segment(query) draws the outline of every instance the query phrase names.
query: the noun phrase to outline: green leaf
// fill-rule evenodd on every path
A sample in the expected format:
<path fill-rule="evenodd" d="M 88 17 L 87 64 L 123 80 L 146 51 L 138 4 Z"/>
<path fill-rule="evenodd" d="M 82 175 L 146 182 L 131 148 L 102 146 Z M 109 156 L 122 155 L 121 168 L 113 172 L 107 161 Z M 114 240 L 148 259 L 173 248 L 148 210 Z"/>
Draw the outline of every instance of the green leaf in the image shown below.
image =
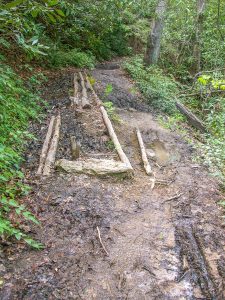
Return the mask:
<path fill-rule="evenodd" d="M 17 0 L 13 1 L 5 5 L 4 8 L 7 9 L 13 8 L 23 3 L 24 2 L 28 1 L 26 0 Z"/>
<path fill-rule="evenodd" d="M 63 11 L 59 9 L 54 10 L 58 13 L 57 14 L 63 17 L 65 17 L 65 15 Z"/>

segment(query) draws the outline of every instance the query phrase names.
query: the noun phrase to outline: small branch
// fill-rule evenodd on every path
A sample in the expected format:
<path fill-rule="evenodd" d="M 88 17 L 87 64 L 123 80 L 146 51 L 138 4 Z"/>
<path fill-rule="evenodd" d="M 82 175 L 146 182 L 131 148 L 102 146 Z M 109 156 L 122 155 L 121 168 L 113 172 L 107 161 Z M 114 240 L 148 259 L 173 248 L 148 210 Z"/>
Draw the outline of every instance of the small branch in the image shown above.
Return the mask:
<path fill-rule="evenodd" d="M 180 193 L 178 194 L 177 192 L 177 194 L 165 200 L 163 203 L 169 202 L 177 199 L 181 197 L 184 193 Z"/>
<path fill-rule="evenodd" d="M 98 225 L 97 227 L 98 237 L 101 245 L 103 249 L 107 255 L 108 257 L 109 255 L 109 254 L 104 245 L 101 238 L 101 234 Z"/>

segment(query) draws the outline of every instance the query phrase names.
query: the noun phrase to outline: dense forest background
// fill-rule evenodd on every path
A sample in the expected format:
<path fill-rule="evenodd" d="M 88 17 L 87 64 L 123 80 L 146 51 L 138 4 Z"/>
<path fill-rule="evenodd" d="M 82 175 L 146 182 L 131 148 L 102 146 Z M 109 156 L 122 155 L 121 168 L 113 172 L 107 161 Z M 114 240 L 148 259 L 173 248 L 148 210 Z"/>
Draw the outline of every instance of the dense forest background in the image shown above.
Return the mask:
<path fill-rule="evenodd" d="M 191 133 L 196 139 L 194 143 L 201 153 L 196 159 L 202 160 L 219 179 L 223 181 L 225 171 L 224 167 L 225 155 L 224 139 L 225 131 L 225 103 L 224 99 L 225 81 L 225 41 L 225 0 L 219 0 L 161 1 L 147 0 L 119 0 L 84 1 L 78 0 L 41 0 L 37 1 L 23 0 L 14 1 L 0 1 L 0 141 L 0 191 L 1 195 L 0 226 L 0 234 L 13 235 L 18 239 L 22 238 L 35 247 L 41 246 L 22 233 L 15 224 L 19 223 L 17 216 L 33 221 L 38 222 L 25 206 L 17 201 L 18 197 L 27 193 L 29 189 L 23 183 L 23 175 L 20 169 L 25 142 L 32 137 L 27 130 L 29 120 L 42 117 L 41 108 L 37 103 L 43 103 L 36 91 L 44 76 L 39 70 L 54 69 L 72 66 L 83 68 L 94 68 L 99 61 L 109 60 L 116 57 L 125 57 L 124 67 L 130 74 L 150 105 L 163 113 L 158 117 L 165 126 L 180 131 L 190 143 L 190 131 L 185 129 L 185 119 L 177 110 L 175 104 L 177 98 L 203 120 L 207 130 L 205 134 L 195 131 Z M 155 49 L 148 49 L 155 43 L 151 42 L 156 42 L 157 52 L 153 59 L 148 59 Z"/>

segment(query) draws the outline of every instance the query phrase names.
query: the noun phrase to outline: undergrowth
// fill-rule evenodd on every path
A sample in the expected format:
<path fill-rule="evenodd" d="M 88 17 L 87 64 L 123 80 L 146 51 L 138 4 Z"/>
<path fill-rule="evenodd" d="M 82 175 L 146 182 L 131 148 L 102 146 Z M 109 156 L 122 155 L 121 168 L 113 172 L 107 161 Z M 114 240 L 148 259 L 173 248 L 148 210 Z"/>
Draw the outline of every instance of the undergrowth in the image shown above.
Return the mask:
<path fill-rule="evenodd" d="M 95 57 L 89 52 L 83 52 L 76 49 L 72 49 L 70 50 L 60 50 L 52 52 L 49 56 L 49 66 L 57 68 L 62 67 L 73 66 L 83 68 L 88 68 L 93 69 L 95 65 L 96 61 Z"/>
<path fill-rule="evenodd" d="M 167 76 L 163 74 L 162 70 L 156 66 L 152 66 L 145 68 L 143 64 L 143 57 L 138 55 L 128 60 L 124 65 L 124 67 L 135 81 L 139 89 L 146 99 L 150 105 L 156 109 L 164 112 L 170 114 L 174 113 L 176 109 L 175 104 L 175 98 L 179 91 L 178 84 L 174 81 L 172 77 Z"/>
<path fill-rule="evenodd" d="M 20 169 L 20 165 L 22 161 L 22 154 L 27 140 L 34 137 L 27 131 L 28 124 L 31 119 L 37 118 L 40 108 L 38 105 L 40 98 L 26 87 L 24 83 L 10 67 L 2 63 L 0 67 L 0 152 L 0 234 L 3 239 L 7 237 L 13 237 L 18 240 L 22 239 L 34 248 L 40 248 L 41 244 L 35 241 L 20 230 L 19 225 L 23 219 L 38 224 L 39 222 L 29 210 L 24 205 L 20 204 L 18 199 L 29 192 L 29 187 L 23 184 L 23 180 L 24 176 Z M 38 83 L 38 78 L 31 77 L 31 80 L 26 84 L 33 87 L 33 82 Z"/>

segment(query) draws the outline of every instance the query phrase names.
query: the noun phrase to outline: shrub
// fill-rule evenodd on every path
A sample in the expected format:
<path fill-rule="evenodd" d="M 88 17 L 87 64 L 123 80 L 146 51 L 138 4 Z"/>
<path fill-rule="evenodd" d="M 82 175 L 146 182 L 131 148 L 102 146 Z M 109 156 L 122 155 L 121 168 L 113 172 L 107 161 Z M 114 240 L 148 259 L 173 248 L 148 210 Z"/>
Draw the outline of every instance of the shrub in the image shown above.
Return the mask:
<path fill-rule="evenodd" d="M 80 51 L 76 49 L 71 49 L 73 50 L 62 51 L 62 50 L 49 54 L 49 60 L 50 66 L 56 67 L 57 68 L 62 67 L 73 66 L 82 68 L 86 67 L 87 68 L 94 68 L 95 63 L 95 59 L 93 55 L 89 53 L 83 52 Z"/>
<path fill-rule="evenodd" d="M 143 60 L 141 56 L 136 56 L 125 63 L 124 67 L 135 81 L 139 89 L 147 100 L 150 105 L 157 109 L 170 114 L 175 111 L 175 99 L 178 92 L 178 86 L 174 80 L 168 76 L 164 75 L 158 67 L 154 66 L 149 67 L 145 68 L 143 64 Z"/>
<path fill-rule="evenodd" d="M 22 183 L 23 175 L 20 169 L 20 164 L 22 160 L 21 154 L 26 140 L 32 137 L 26 130 L 30 119 L 32 118 L 36 118 L 40 108 L 36 103 L 40 100 L 38 96 L 29 91 L 24 85 L 23 81 L 13 72 L 11 68 L 3 64 L 0 67 L 0 153 L 0 167 L 1 171 L 0 176 L 0 234 L 2 237 L 7 236 L 14 236 L 17 240 L 23 239 L 30 245 L 37 248 L 41 248 L 41 244 L 33 240 L 25 234 L 20 231 L 17 219 L 23 218 L 31 221 L 37 224 L 38 222 L 34 216 L 27 210 L 25 206 L 20 204 L 17 199 L 27 193 L 29 188 Z"/>

